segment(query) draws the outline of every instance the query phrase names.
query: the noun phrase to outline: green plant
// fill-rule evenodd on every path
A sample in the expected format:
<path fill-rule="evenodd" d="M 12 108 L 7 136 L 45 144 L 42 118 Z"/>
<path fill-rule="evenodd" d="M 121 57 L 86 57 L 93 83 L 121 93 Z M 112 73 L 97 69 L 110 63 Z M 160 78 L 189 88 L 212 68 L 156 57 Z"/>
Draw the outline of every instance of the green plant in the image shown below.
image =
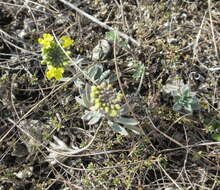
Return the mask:
<path fill-rule="evenodd" d="M 175 101 L 175 105 L 174 103 L 173 109 L 176 111 L 181 111 L 183 109 L 189 112 L 193 112 L 193 110 L 198 110 L 199 108 L 198 100 L 197 99 L 194 92 L 191 92 L 189 87 L 187 86 L 189 85 L 183 85 L 178 91 L 174 91 L 173 94 Z"/>
<path fill-rule="evenodd" d="M 93 66 L 88 70 L 83 73 L 87 76 L 86 77 L 84 78 L 76 78 L 78 79 L 74 80 L 75 85 L 80 89 L 84 88 L 86 82 L 85 78 L 87 78 L 91 81 L 97 84 L 99 84 L 105 81 L 105 82 L 109 83 L 113 82 L 117 80 L 117 77 L 113 74 L 112 74 L 110 70 L 104 70 L 103 66 L 101 64 L 97 64 Z"/>
<path fill-rule="evenodd" d="M 198 100 L 195 92 L 191 92 L 189 86 L 184 84 L 181 80 L 175 79 L 172 80 L 172 81 L 166 84 L 163 88 L 163 90 L 167 93 L 171 94 L 174 98 L 175 103 L 174 103 L 173 108 L 176 112 L 177 111 L 185 110 L 191 113 L 194 111 L 192 110 L 199 110 L 200 108 Z"/>
<path fill-rule="evenodd" d="M 116 93 L 112 86 L 113 85 L 108 84 L 105 82 L 104 82 L 99 85 L 94 85 L 91 87 L 91 91 L 90 95 L 91 97 L 91 101 L 95 107 L 95 110 L 100 110 L 111 117 L 115 117 L 117 116 L 119 111 L 121 108 L 120 103 L 122 99 L 122 94 L 120 93 Z"/>
<path fill-rule="evenodd" d="M 220 120 L 219 120 L 215 118 L 209 119 L 211 118 L 205 118 L 204 120 L 204 124 L 207 131 L 207 132 L 211 133 L 211 138 L 215 141 L 216 141 L 220 142 L 220 131 L 219 133 L 220 125 Z"/>
<path fill-rule="evenodd" d="M 102 118 L 107 120 L 107 124 L 114 130 L 119 133 L 123 135 L 128 135 L 128 133 L 126 129 L 129 129 L 138 134 L 142 134 L 142 130 L 136 126 L 139 122 L 136 120 L 132 118 L 128 118 L 127 116 L 128 110 L 127 106 L 123 104 L 122 94 L 120 92 L 116 92 L 116 88 L 115 90 L 112 85 L 106 82 L 104 82 L 99 85 L 95 85 L 89 86 L 91 85 L 86 84 L 84 91 L 81 92 L 81 98 L 77 97 L 76 96 L 76 101 L 87 109 L 82 117 L 82 119 L 88 121 L 88 125 L 93 125 L 99 122 Z"/>
<path fill-rule="evenodd" d="M 64 71 L 64 67 L 69 64 L 70 64 L 68 57 L 71 53 L 71 52 L 67 50 L 73 45 L 73 41 L 70 37 L 66 36 L 62 36 L 61 39 L 60 44 L 54 40 L 54 37 L 50 34 L 43 34 L 43 38 L 39 38 L 38 41 L 41 46 L 42 46 L 41 51 L 42 52 L 41 54 L 43 59 L 41 62 L 41 64 L 46 64 L 47 66 L 48 71 L 47 71 L 46 75 L 48 79 L 55 78 L 56 80 L 60 80 L 63 76 Z M 64 51 L 65 49 L 65 53 Z"/>
<path fill-rule="evenodd" d="M 114 43 L 120 47 L 125 48 L 129 47 L 128 46 L 128 41 L 121 39 L 118 34 L 117 31 L 108 31 L 110 32 L 106 32 L 105 35 L 105 39 L 111 42 L 112 43 Z"/>
<path fill-rule="evenodd" d="M 141 78 L 145 71 L 145 65 L 143 63 L 136 61 L 132 61 L 134 62 L 129 63 L 129 65 L 128 65 L 134 72 L 132 76 L 134 80 L 135 79 L 137 81 Z"/>
<path fill-rule="evenodd" d="M 139 122 L 132 118 L 122 117 L 123 113 L 127 113 L 126 106 L 122 106 L 122 97 L 121 93 L 117 93 L 115 89 L 109 84 L 105 83 L 101 83 L 100 85 L 95 85 L 91 86 L 87 85 L 83 94 L 81 94 L 81 98 L 77 97 L 76 96 L 76 101 L 88 109 L 82 117 L 82 119 L 88 121 L 88 124 L 91 125 L 95 124 L 99 122 L 101 118 L 103 118 L 107 119 L 107 122 L 110 127 L 121 134 L 126 135 L 128 135 L 128 133 L 125 128 L 126 128 L 130 129 L 136 133 L 140 134 L 141 130 L 137 127 L 134 126 L 138 124 L 138 123 Z"/>

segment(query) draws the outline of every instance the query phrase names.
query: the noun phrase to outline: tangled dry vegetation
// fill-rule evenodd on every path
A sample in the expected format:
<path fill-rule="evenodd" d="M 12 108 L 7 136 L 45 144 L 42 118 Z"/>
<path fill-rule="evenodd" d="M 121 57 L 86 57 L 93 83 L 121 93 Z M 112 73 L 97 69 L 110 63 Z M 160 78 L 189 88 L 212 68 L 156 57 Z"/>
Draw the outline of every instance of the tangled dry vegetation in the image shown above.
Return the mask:
<path fill-rule="evenodd" d="M 103 189 L 172 190 L 220 190 L 220 144 L 219 94 L 220 60 L 220 2 L 216 0 L 97 0 L 68 1 L 60 0 L 5 0 L 0 2 L 0 190 L 22 190 L 26 189 L 37 190 Z M 46 78 L 46 65 L 41 64 L 41 47 L 38 41 L 46 32 L 59 39 L 63 34 L 74 39 L 74 44 L 70 49 L 71 67 L 74 71 L 65 71 L 64 78 L 59 81 Z M 92 87 L 95 107 L 86 109 L 77 102 L 83 101 L 79 98 L 86 84 L 93 85 L 97 82 L 95 76 L 88 75 L 88 69 L 96 65 L 101 73 L 114 74 L 116 80 L 110 83 L 109 92 L 103 95 L 104 99 L 115 92 L 122 92 L 124 105 L 128 107 L 130 128 L 118 124 L 124 123 L 119 118 L 114 126 L 116 119 L 111 119 L 120 112 L 121 105 L 104 103 L 97 100 L 97 87 Z M 99 118 L 104 115 L 91 115 L 95 108 L 104 110 L 108 121 Z"/>

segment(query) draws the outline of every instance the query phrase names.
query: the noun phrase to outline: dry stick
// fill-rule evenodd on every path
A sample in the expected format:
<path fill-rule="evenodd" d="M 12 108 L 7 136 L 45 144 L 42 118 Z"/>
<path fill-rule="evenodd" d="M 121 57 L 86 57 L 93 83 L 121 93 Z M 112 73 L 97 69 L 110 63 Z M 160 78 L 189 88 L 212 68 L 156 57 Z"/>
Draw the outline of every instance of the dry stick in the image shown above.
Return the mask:
<path fill-rule="evenodd" d="M 186 168 L 186 164 L 188 159 L 189 151 L 187 148 L 186 152 L 186 156 L 185 156 L 183 169 L 187 179 L 189 183 L 193 189 L 194 190 L 195 190 L 195 188 L 192 183 L 188 175 Z M 183 126 L 185 137 L 186 143 L 188 147 L 188 141 L 189 143 L 188 138 L 185 126 Z"/>
<path fill-rule="evenodd" d="M 120 89 L 122 92 L 124 98 L 129 110 L 132 114 L 135 119 L 136 119 L 136 117 L 133 111 L 133 110 L 130 105 L 126 96 L 125 95 L 122 85 L 120 78 L 119 73 L 120 72 L 117 64 L 116 55 L 116 47 L 115 49 L 116 45 L 116 37 L 114 40 L 114 45 L 113 43 L 114 49 L 113 47 L 114 61 L 115 67 L 117 79 L 119 84 Z M 141 130 L 142 133 L 146 136 L 147 136 L 147 133 L 146 135 L 143 129 L 142 129 L 140 125 L 138 125 Z"/>
<path fill-rule="evenodd" d="M 26 1 L 25 4 L 24 2 L 25 8 L 26 6 L 29 11 L 34 21 L 37 31 L 39 31 L 39 30 L 38 26 L 37 21 L 32 11 L 32 10 L 28 5 L 29 1 Z"/>
<path fill-rule="evenodd" d="M 63 3 L 67 5 L 73 9 L 80 14 L 86 17 L 102 27 L 106 29 L 111 31 L 115 31 L 116 29 L 113 28 L 100 21 L 96 18 L 90 15 L 83 11 L 73 4 L 70 3 L 65 0 L 58 0 L 61 1 Z M 137 42 L 136 40 L 124 33 L 119 31 L 117 31 L 118 35 L 126 40 L 130 41 L 137 46 L 140 46 L 140 42 Z"/>
<path fill-rule="evenodd" d="M 210 21 L 210 25 L 212 34 L 212 38 L 214 46 L 216 57 L 219 63 L 220 63 L 220 60 L 218 54 L 218 49 L 216 43 L 214 29 L 212 20 L 211 5 L 211 0 L 208 0 L 208 8 Z M 216 89 L 217 84 L 217 82 L 214 89 L 214 94 L 212 100 L 213 98 L 213 105 L 214 105 L 216 94 L 217 87 Z"/>
<path fill-rule="evenodd" d="M 20 117 L 15 106 L 13 98 L 13 86 L 15 79 L 16 78 L 12 77 L 12 81 L 10 87 L 10 99 L 12 107 L 15 112 L 16 115 L 19 120 L 20 118 Z"/>
<path fill-rule="evenodd" d="M 10 119 L 8 119 L 12 124 L 13 122 L 13 125 L 5 134 L 0 140 L 1 143 L 2 141 L 13 129 L 14 128 L 24 119 L 33 111 L 42 103 L 51 96 L 54 96 L 54 93 L 61 89 L 61 88 L 69 83 L 75 79 L 80 76 L 80 73 L 76 73 L 76 75 L 71 78 L 63 84 L 55 89 L 55 90 L 51 92 L 37 103 L 37 104 L 32 107 L 20 118 L 19 118 L 17 122 L 15 122 Z M 32 137 L 29 133 L 25 133 L 26 132 L 25 131 L 21 131 L 24 132 L 25 134 L 26 135 L 32 139 L 36 142 L 37 140 Z M 87 69 L 91 68 L 91 66 L 88 66 Z M 43 146 L 43 145 L 41 142 L 40 144 Z"/>
<path fill-rule="evenodd" d="M 4 30 L 0 29 L 0 32 L 3 36 L 0 36 L 0 40 L 2 37 L 3 41 L 4 41 L 6 42 L 17 49 L 21 50 L 21 51 L 25 52 L 35 55 L 39 56 L 38 55 L 38 54 L 33 51 L 28 50 L 16 45 L 5 38 L 4 37 L 4 36 L 9 38 L 21 43 L 26 45 L 30 47 L 30 44 L 27 43 L 22 40 L 16 38 L 10 35 L 6 32 Z"/>
<path fill-rule="evenodd" d="M 215 50 L 216 56 L 218 60 L 219 62 L 220 60 L 218 55 L 220 55 L 218 53 L 218 49 L 216 43 L 214 29 L 212 20 L 211 5 L 211 0 L 208 0 L 208 7 L 210 22 L 211 26 L 212 38 Z"/>
<path fill-rule="evenodd" d="M 151 124 L 151 127 L 156 131 L 161 134 L 168 139 L 177 145 L 186 150 L 192 153 L 195 153 L 195 151 L 189 149 L 190 147 L 194 147 L 192 146 L 186 146 L 177 141 L 164 133 L 155 126 L 148 113 L 147 114 L 148 115 L 147 117 Z M 210 164 L 215 166 L 216 168 L 220 169 L 220 166 L 215 165 L 213 162 L 202 156 L 202 158 Z"/>
<path fill-rule="evenodd" d="M 198 43 L 200 38 L 204 22 L 205 22 L 205 17 L 207 12 L 204 13 L 206 14 L 204 14 L 202 22 L 196 38 L 193 46 L 193 60 L 198 59 L 196 60 L 200 59 L 198 57 L 198 53 L 197 48 L 199 43 Z M 207 67 L 207 66 L 200 62 L 201 66 L 208 70 L 210 69 Z"/>
<path fill-rule="evenodd" d="M 84 77 L 85 75 L 85 78 L 89 80 L 94 84 L 96 84 L 96 82 L 87 75 L 89 74 L 85 74 L 87 73 L 83 71 L 78 65 L 78 64 L 81 60 L 81 59 L 76 61 L 76 62 L 71 59 L 71 58 L 64 49 L 56 37 L 55 33 L 52 31 L 54 37 L 57 43 L 62 50 L 63 52 L 71 62 L 83 75 Z M 72 74 L 75 75 L 72 69 L 70 68 L 72 67 L 68 67 L 68 70 L 71 71 Z"/>
<path fill-rule="evenodd" d="M 124 167 L 131 166 L 138 164 L 144 163 L 145 160 L 143 160 L 127 164 L 119 165 L 111 166 L 107 167 L 91 168 L 78 168 L 72 167 L 62 163 L 63 162 L 59 162 L 57 159 L 57 163 L 58 163 L 62 166 L 68 169 L 79 171 L 94 171 L 103 170 L 107 170 L 111 169 L 120 168 Z"/>
<path fill-rule="evenodd" d="M 84 147 L 82 149 L 74 150 L 73 149 L 69 152 L 59 152 L 53 149 L 47 147 L 33 137 L 27 132 L 23 129 L 15 122 L 9 118 L 8 121 L 10 122 L 20 129 L 23 133 L 35 142 L 39 144 L 43 147 L 47 149 L 50 152 L 52 152 L 62 156 L 69 157 L 83 157 L 95 155 L 108 154 L 110 154 L 118 152 L 125 152 L 130 150 L 116 150 L 100 152 L 87 154 L 82 154 L 80 155 L 78 154 L 88 149 L 91 145 L 95 139 L 97 135 L 97 134 L 100 129 L 102 125 L 102 122 L 100 125 L 97 129 L 94 135 L 88 144 Z M 58 163 L 60 163 L 55 157 L 54 160 Z M 77 154 L 79 155 L 76 155 Z"/>
<path fill-rule="evenodd" d="M 138 87 L 135 93 L 135 97 L 136 96 L 140 93 L 141 87 L 142 86 L 145 74 L 145 68 L 144 66 L 144 71 L 142 73 Z"/>
<path fill-rule="evenodd" d="M 197 147 L 204 146 L 219 145 L 220 145 L 220 142 L 209 142 L 205 143 L 202 143 L 198 144 L 188 145 L 184 147 L 173 148 L 167 149 L 162 150 L 157 153 L 160 153 L 172 151 L 175 151 L 188 148 L 192 148 Z"/>
<path fill-rule="evenodd" d="M 63 152 L 65 153 L 59 152 L 58 151 L 51 149 L 53 148 L 48 148 L 45 146 L 40 142 L 33 137 L 21 127 L 15 122 L 12 119 L 8 118 L 7 120 L 13 124 L 14 124 L 14 126 L 18 127 L 23 133 L 31 139 L 33 140 L 44 147 L 45 148 L 50 152 L 56 153 L 56 154 L 68 157 L 69 156 L 76 154 L 78 154 L 88 149 L 91 145 L 95 139 L 97 135 L 97 134 L 100 129 L 102 125 L 102 121 L 99 126 L 96 130 L 94 135 L 87 145 L 84 147 L 80 149 L 75 150 L 70 148 L 69 151 L 70 152 Z M 56 158 L 55 160 L 57 161 Z"/>
<path fill-rule="evenodd" d="M 177 183 L 166 171 L 161 165 L 159 161 L 157 161 L 158 164 L 160 169 L 164 172 L 164 173 L 173 183 L 179 190 L 183 190 L 184 189 L 180 187 Z"/>
<path fill-rule="evenodd" d="M 67 150 L 66 148 L 66 152 L 64 149 L 64 152 L 59 152 L 53 148 L 49 149 L 48 147 L 49 152 L 50 152 L 54 153 L 58 155 L 62 155 L 63 157 L 67 157 L 69 154 L 69 156 L 71 155 L 78 154 L 88 149 L 94 141 L 102 125 L 103 121 L 99 124 L 99 126 L 95 132 L 94 136 L 92 138 L 86 146 L 80 149 L 67 148 L 69 149 Z M 59 160 L 56 159 L 56 157 L 52 157 L 46 160 L 48 161 L 52 161 L 55 163 L 53 164 L 60 163 Z M 58 139 L 58 138 L 54 136 L 54 139 Z M 52 159 L 54 160 L 51 160 Z"/>

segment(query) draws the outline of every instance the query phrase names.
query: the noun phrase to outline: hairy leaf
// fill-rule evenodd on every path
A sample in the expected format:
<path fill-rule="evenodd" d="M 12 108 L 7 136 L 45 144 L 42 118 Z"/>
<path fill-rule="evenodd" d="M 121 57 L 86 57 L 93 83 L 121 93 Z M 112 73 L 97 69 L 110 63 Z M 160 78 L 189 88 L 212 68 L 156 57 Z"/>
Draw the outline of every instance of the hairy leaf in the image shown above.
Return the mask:
<path fill-rule="evenodd" d="M 87 106 L 81 98 L 77 97 L 75 97 L 75 98 L 77 102 L 78 103 L 83 106 L 86 107 L 87 107 Z"/>
<path fill-rule="evenodd" d="M 93 116 L 93 112 L 89 112 L 91 111 L 87 112 L 81 117 L 82 119 L 87 121 L 91 119 Z"/>
<path fill-rule="evenodd" d="M 136 134 L 141 135 L 145 134 L 144 133 L 142 129 L 138 127 L 129 125 L 128 125 L 124 126 L 124 127 L 130 130 Z"/>
<path fill-rule="evenodd" d="M 98 112 L 93 112 L 93 115 L 91 119 L 88 123 L 89 125 L 93 125 L 99 122 L 102 116 L 102 114 Z"/>
<path fill-rule="evenodd" d="M 139 124 L 140 123 L 136 120 L 132 118 L 119 117 L 115 119 L 115 122 L 125 125 L 130 125 L 134 126 Z"/>
<path fill-rule="evenodd" d="M 122 135 L 123 135 L 127 136 L 128 134 L 128 132 L 120 125 L 116 123 L 109 121 L 108 120 L 108 125 L 114 130 Z"/>

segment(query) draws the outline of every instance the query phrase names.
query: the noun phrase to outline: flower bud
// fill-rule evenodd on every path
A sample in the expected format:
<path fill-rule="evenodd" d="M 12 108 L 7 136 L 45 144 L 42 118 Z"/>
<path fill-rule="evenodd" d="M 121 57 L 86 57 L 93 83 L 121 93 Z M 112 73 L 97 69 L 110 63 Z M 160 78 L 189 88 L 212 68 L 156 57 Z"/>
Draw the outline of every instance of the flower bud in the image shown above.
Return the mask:
<path fill-rule="evenodd" d="M 98 109 L 101 107 L 101 103 L 100 102 L 96 102 L 95 104 L 95 108 Z"/>
<path fill-rule="evenodd" d="M 117 105 L 114 105 L 114 109 L 119 110 L 121 109 L 121 106 L 119 104 L 115 104 Z"/>
<path fill-rule="evenodd" d="M 92 86 L 91 89 L 91 91 L 96 91 L 97 89 L 97 87 L 96 86 Z"/>
<path fill-rule="evenodd" d="M 110 109 L 107 105 L 104 109 L 105 112 L 108 113 L 109 113 Z"/>
<path fill-rule="evenodd" d="M 110 115 L 112 117 L 116 117 L 118 113 L 116 110 L 111 110 Z"/>

